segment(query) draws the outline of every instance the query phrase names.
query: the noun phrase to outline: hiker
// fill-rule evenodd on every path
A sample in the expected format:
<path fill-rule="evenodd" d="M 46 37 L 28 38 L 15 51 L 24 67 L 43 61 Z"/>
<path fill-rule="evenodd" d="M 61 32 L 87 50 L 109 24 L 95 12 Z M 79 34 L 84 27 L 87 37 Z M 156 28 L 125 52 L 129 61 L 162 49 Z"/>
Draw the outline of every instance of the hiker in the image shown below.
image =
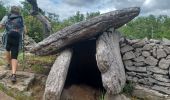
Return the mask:
<path fill-rule="evenodd" d="M 0 23 L 0 29 L 3 28 L 5 28 L 5 31 L 2 38 L 3 46 L 4 46 L 6 50 L 5 57 L 6 55 L 6 59 L 8 63 L 6 67 L 9 68 L 13 67 L 12 68 L 12 73 L 11 80 L 12 82 L 16 82 L 16 70 L 18 65 L 18 61 L 17 59 L 19 51 L 20 46 L 21 48 L 22 42 L 22 35 L 24 31 L 24 25 L 22 16 L 20 14 L 20 8 L 16 6 L 12 6 L 10 10 L 9 14 L 8 14 L 5 16 L 3 18 Z"/>
<path fill-rule="evenodd" d="M 37 0 L 26 0 L 32 5 L 32 9 L 31 14 L 33 15 L 37 15 L 39 10 L 37 3 Z"/>

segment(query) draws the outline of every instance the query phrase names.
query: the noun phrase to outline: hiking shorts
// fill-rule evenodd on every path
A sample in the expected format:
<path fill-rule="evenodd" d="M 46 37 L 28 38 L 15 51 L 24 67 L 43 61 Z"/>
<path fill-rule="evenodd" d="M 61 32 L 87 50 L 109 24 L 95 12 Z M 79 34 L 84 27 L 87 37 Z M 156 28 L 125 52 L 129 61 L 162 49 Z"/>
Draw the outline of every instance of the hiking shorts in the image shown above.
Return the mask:
<path fill-rule="evenodd" d="M 17 32 L 13 31 L 13 32 L 8 33 L 7 39 L 6 50 L 9 52 L 11 52 L 11 59 L 17 59 L 19 51 L 19 44 L 20 34 Z"/>

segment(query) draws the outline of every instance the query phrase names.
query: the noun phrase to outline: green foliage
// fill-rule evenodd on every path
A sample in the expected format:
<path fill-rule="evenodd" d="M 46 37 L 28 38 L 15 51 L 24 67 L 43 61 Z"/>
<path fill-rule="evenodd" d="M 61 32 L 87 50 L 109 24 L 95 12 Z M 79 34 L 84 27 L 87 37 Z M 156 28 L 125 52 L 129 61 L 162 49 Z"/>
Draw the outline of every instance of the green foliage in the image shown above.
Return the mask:
<path fill-rule="evenodd" d="M 161 39 L 163 37 L 170 39 L 170 27 L 169 29 L 170 25 L 170 17 L 169 17 L 165 15 L 161 15 L 157 17 L 152 15 L 144 17 L 139 17 L 128 23 L 119 29 L 121 31 L 122 31 L 124 36 L 131 38 L 140 38 L 138 39 L 144 38 L 146 37 L 150 39 L 152 38 L 157 39 Z"/>
<path fill-rule="evenodd" d="M 126 94 L 131 96 L 134 89 L 134 85 L 136 84 L 132 83 L 134 82 L 128 81 L 123 89 L 123 92 Z"/>
<path fill-rule="evenodd" d="M 97 16 L 100 15 L 100 12 L 93 12 L 91 13 L 87 13 L 86 16 L 86 20 Z"/>
<path fill-rule="evenodd" d="M 2 2 L 0 2 L 0 19 L 2 19 L 5 14 L 6 16 L 7 11 L 8 10 L 4 7 Z"/>

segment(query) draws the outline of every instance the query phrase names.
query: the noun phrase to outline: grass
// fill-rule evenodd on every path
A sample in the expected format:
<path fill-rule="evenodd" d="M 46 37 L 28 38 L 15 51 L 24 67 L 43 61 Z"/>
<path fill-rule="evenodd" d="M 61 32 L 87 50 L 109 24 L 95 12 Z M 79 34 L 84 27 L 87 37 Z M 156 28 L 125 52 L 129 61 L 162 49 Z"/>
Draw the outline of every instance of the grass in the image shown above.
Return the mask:
<path fill-rule="evenodd" d="M 24 60 L 23 57 L 23 53 L 20 53 L 18 57 L 18 59 L 20 63 L 21 68 L 25 67 L 25 69 L 28 69 L 35 73 L 42 74 L 46 74 L 50 71 L 49 70 L 54 62 L 56 58 L 56 57 L 55 55 L 51 56 L 38 56 L 30 54 L 25 54 Z"/>
<path fill-rule="evenodd" d="M 133 96 L 132 95 L 134 89 L 134 85 L 136 84 L 132 83 L 134 82 L 128 81 L 127 82 L 123 89 L 123 93 L 124 93 L 129 96 Z"/>
<path fill-rule="evenodd" d="M 105 93 L 102 92 L 99 98 L 99 100 L 105 100 Z"/>

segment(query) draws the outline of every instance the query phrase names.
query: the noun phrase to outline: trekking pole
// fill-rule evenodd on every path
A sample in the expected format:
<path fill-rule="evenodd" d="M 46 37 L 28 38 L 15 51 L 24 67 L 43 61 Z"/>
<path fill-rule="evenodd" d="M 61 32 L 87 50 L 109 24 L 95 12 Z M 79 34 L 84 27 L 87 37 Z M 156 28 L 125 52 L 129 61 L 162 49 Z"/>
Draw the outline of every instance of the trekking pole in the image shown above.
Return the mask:
<path fill-rule="evenodd" d="M 23 39 L 22 37 L 22 43 L 23 55 L 23 63 L 22 61 L 23 67 L 23 72 L 25 69 L 25 47 L 24 49 L 25 42 L 24 44 L 25 34 L 24 36 L 25 32 L 25 29 L 22 35 Z"/>

